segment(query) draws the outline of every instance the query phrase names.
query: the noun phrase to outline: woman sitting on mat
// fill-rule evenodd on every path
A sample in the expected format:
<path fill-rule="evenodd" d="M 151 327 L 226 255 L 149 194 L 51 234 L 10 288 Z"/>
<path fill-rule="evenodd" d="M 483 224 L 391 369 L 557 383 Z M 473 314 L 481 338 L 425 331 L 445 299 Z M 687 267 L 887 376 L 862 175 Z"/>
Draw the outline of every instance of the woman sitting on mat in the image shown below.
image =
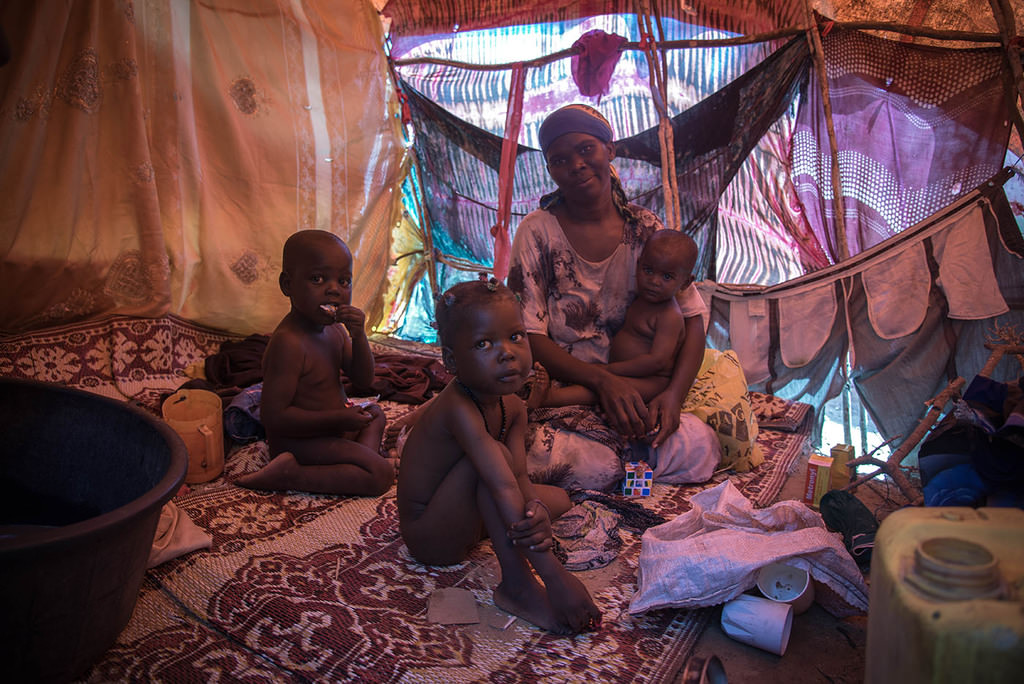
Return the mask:
<path fill-rule="evenodd" d="M 663 225 L 653 213 L 629 202 L 611 163 L 616 156 L 611 126 L 601 114 L 587 105 L 573 104 L 551 113 L 540 127 L 540 141 L 556 191 L 542 198 L 540 208 L 527 215 L 515 231 L 508 285 L 521 299 L 533 357 L 555 381 L 586 386 L 598 397 L 606 422 L 626 440 L 650 438 L 649 460 L 657 481 L 668 483 L 702 482 L 709 478 L 720 460 L 720 445 L 714 431 L 694 415 L 681 414 L 681 408 L 702 361 L 705 337 L 702 317 L 706 308 L 694 284 L 684 288 L 678 298 L 685 321 L 685 334 L 667 387 L 647 403 L 629 381 L 606 370 L 612 336 L 623 326 L 627 308 L 635 297 L 637 261 L 646 240 Z M 546 433 L 530 440 L 529 465 L 531 472 L 557 468 L 572 470 L 567 484 L 596 489 L 614 488 L 623 473 L 618 452 L 562 426 L 538 426 Z"/>

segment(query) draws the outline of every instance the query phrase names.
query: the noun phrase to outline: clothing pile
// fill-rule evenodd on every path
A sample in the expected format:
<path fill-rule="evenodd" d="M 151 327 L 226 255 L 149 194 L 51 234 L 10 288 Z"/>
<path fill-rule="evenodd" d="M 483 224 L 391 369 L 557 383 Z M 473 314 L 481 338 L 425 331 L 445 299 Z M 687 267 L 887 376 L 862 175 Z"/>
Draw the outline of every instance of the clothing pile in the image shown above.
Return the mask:
<path fill-rule="evenodd" d="M 919 451 L 919 465 L 926 506 L 1024 506 L 1024 376 L 1011 383 L 998 382 L 983 376 L 976 376 L 954 408 L 932 431 L 922 444 Z"/>

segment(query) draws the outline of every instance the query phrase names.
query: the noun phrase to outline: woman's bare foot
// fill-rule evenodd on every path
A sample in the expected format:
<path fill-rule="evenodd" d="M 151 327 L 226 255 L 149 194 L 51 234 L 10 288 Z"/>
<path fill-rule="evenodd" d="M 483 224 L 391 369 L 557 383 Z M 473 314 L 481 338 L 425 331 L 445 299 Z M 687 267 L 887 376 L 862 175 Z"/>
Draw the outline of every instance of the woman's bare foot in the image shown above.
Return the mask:
<path fill-rule="evenodd" d="M 252 489 L 275 490 L 281 489 L 280 483 L 288 481 L 298 467 L 298 463 L 291 452 L 282 452 L 275 457 L 266 465 L 254 473 L 247 474 L 234 481 L 239 486 Z"/>

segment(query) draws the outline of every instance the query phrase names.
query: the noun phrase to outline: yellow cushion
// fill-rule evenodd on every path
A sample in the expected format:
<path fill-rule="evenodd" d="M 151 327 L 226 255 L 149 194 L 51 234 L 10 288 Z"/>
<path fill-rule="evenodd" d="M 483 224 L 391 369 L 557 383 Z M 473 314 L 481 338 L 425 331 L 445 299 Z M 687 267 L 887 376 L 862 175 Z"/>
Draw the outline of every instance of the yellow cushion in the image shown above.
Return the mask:
<path fill-rule="evenodd" d="M 738 358 L 732 350 L 720 351 L 709 348 L 705 350 L 704 357 L 696 378 L 688 394 L 682 410 L 697 416 L 715 430 L 722 446 L 723 453 L 720 465 L 741 472 L 747 472 L 765 460 L 757 441 L 758 427 L 747 393 L 747 384 Z"/>

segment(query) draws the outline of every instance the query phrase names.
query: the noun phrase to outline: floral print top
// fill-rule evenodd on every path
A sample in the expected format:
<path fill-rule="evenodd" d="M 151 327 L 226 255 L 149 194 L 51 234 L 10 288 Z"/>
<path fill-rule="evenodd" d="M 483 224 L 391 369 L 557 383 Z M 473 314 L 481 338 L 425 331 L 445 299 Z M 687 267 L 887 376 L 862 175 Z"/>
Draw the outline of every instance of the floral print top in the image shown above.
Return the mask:
<path fill-rule="evenodd" d="M 546 210 L 538 209 L 528 214 L 518 226 L 513 240 L 508 286 L 521 298 L 527 332 L 546 335 L 577 359 L 590 363 L 606 363 L 611 339 L 624 322 L 626 309 L 635 296 L 635 275 L 637 260 L 647 237 L 663 227 L 656 215 L 645 209 L 633 206 L 636 220 L 627 221 L 622 242 L 610 256 L 599 262 L 590 262 L 578 255 L 564 234 L 556 218 Z M 704 315 L 706 307 L 694 284 L 684 292 L 680 302 L 684 316 Z"/>

